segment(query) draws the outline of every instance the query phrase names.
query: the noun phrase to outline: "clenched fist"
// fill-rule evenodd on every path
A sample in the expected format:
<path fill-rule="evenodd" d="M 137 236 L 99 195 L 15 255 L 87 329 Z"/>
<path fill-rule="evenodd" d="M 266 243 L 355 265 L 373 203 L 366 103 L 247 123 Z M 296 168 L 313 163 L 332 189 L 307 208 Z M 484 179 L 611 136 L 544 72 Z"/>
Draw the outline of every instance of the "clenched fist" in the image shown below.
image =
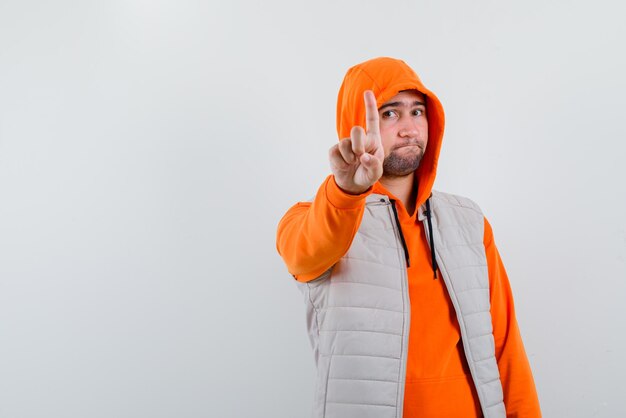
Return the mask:
<path fill-rule="evenodd" d="M 337 185 L 347 193 L 356 195 L 364 192 L 380 179 L 383 173 L 384 152 L 381 140 L 378 111 L 375 97 L 372 91 L 368 90 L 364 94 L 366 113 L 366 131 L 360 126 L 354 126 L 351 131 L 350 138 L 341 139 L 339 143 L 330 148 L 329 153 L 330 166 Z"/>

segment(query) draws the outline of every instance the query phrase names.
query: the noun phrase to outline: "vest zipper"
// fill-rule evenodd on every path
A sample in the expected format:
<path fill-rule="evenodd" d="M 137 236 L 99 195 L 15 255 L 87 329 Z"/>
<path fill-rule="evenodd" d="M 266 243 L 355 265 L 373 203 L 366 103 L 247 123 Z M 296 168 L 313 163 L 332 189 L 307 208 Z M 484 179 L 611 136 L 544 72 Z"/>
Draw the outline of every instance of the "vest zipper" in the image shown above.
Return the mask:
<path fill-rule="evenodd" d="M 395 219 L 398 229 L 400 235 L 401 241 L 403 247 L 407 268 L 410 267 L 410 259 L 408 250 L 404 236 L 402 230 L 397 211 L 395 204 L 395 200 L 390 200 Z"/>

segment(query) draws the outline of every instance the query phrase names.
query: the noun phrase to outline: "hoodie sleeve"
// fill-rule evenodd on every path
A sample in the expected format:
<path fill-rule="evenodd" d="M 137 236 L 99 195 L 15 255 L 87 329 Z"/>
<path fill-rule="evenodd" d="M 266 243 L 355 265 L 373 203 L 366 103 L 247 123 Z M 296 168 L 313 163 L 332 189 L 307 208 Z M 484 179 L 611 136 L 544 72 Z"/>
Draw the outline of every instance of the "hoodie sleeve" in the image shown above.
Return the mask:
<path fill-rule="evenodd" d="M 366 196 L 371 193 L 371 189 L 360 195 L 350 195 L 341 190 L 334 181 L 334 176 L 329 175 L 320 187 L 312 202 L 301 202 L 291 207 L 279 222 L 277 234 L 277 250 L 282 257 L 290 273 L 298 280 L 304 282 L 312 280 L 318 277 L 335 264 L 347 252 L 358 229 L 364 212 Z"/>
<path fill-rule="evenodd" d="M 515 315 L 514 304 L 511 288 L 504 266 L 494 242 L 492 228 L 485 217 L 484 245 L 486 252 L 490 282 L 491 306 L 491 312 L 493 324 L 493 333 L 495 341 L 495 352 L 503 388 L 506 411 L 509 418 L 530 418 L 541 417 L 540 407 L 530 366 L 525 351 Z"/>

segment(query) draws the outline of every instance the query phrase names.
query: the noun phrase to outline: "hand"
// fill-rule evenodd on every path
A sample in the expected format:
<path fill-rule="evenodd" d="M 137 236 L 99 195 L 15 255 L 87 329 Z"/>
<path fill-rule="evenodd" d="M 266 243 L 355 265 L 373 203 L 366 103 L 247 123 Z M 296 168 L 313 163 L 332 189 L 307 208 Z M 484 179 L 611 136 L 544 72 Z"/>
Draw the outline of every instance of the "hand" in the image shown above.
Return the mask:
<path fill-rule="evenodd" d="M 375 97 L 372 91 L 368 90 L 364 94 L 366 113 L 366 124 L 367 132 L 360 126 L 354 126 L 351 130 L 350 137 L 341 140 L 329 150 L 329 157 L 331 170 L 334 175 L 336 184 L 344 191 L 350 194 L 360 194 L 366 191 L 379 180 L 383 173 L 383 166 L 384 152 L 381 139 L 379 124 L 379 116 Z"/>

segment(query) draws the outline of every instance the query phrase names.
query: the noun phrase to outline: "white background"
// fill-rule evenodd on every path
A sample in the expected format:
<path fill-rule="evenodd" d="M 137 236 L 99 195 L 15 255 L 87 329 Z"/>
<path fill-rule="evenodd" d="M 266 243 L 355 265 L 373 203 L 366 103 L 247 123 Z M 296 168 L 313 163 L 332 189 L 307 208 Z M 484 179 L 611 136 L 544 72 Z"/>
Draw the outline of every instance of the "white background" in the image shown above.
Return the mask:
<path fill-rule="evenodd" d="M 312 196 L 328 172 L 327 149 L 335 143 L 335 99 L 345 71 L 358 62 L 381 55 L 403 58 L 442 100 L 448 118 L 436 189 L 472 197 L 490 220 L 514 290 L 518 317 L 545 417 L 626 417 L 626 321 L 625 118 L 624 6 L 618 1 L 340 1 L 55 1 L 0 0 L 0 418 L 199 417 L 255 417 L 288 418 L 309 416 L 315 367 L 306 335 L 302 298 L 275 250 L 275 227 L 288 206 Z"/>

